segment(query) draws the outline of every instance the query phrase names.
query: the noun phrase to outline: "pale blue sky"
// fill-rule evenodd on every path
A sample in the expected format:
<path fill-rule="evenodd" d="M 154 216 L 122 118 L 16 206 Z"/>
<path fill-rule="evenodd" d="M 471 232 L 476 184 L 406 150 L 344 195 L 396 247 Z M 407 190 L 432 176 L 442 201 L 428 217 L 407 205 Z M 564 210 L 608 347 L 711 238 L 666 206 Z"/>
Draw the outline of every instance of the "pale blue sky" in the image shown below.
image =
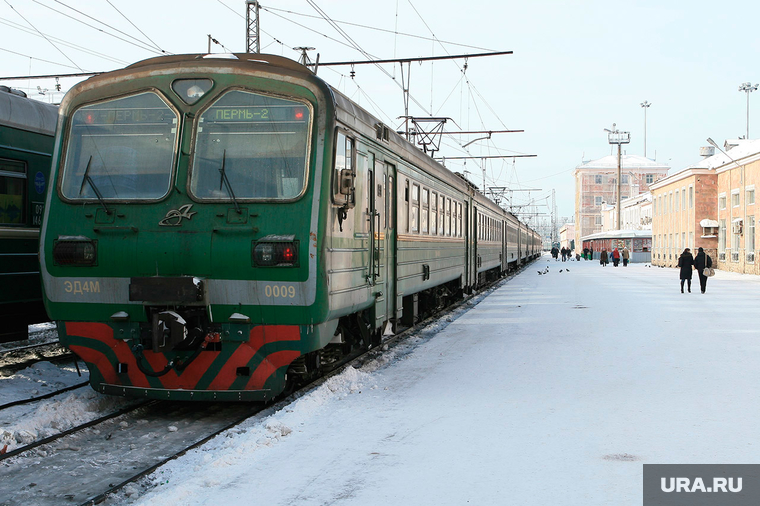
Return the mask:
<path fill-rule="evenodd" d="M 487 166 L 487 185 L 542 189 L 538 191 L 515 193 L 515 204 L 526 204 L 528 196 L 542 204 L 555 188 L 560 216 L 573 215 L 573 168 L 581 162 L 610 154 L 604 130 L 614 123 L 633 135 L 627 153 L 643 155 L 644 114 L 640 102 L 651 101 L 647 117 L 647 155 L 678 170 L 699 160 L 698 150 L 708 136 L 720 142 L 746 133 L 746 95 L 737 89 L 745 81 L 760 82 L 758 64 L 757 3 L 745 1 L 723 4 L 698 1 L 569 2 L 554 0 L 519 2 L 476 0 L 455 3 L 430 0 L 393 0 L 382 2 L 335 0 L 281 0 L 262 3 L 262 51 L 297 58 L 294 46 L 315 46 L 323 62 L 364 59 L 341 34 L 323 20 L 288 13 L 284 10 L 320 17 L 314 4 L 333 19 L 426 37 L 493 50 L 512 50 L 515 55 L 469 60 L 466 74 L 469 87 L 462 78 L 462 61 L 412 65 L 411 94 L 426 110 L 412 103 L 410 114 L 452 117 L 462 129 L 524 129 L 526 133 L 495 135 L 491 141 L 475 143 L 467 148 L 473 156 L 516 153 L 537 154 L 538 158 L 490 162 Z M 33 74 L 76 72 L 75 65 L 89 71 L 114 69 L 156 54 L 81 24 L 50 9 L 56 9 L 126 39 L 116 28 L 142 41 L 141 45 L 152 45 L 146 36 L 169 53 L 205 52 L 209 33 L 233 52 L 245 49 L 244 0 L 169 0 L 149 2 L 142 0 L 5 0 L 0 5 L 0 29 L 2 33 L 0 75 L 22 75 Z M 318 74 L 396 128 L 404 111 L 397 67 L 384 67 L 398 82 L 372 66 L 356 67 L 356 78 L 351 81 L 347 67 L 321 69 Z M 347 25 L 340 25 L 355 42 L 374 57 L 383 58 L 469 53 L 480 50 Z M 66 57 L 42 37 L 20 30 L 7 23 L 28 26 L 22 16 L 47 35 L 103 53 L 107 58 L 57 44 Z M 751 95 L 750 138 L 760 138 L 760 93 Z M 441 155 L 462 156 L 461 146 L 474 137 L 445 139 Z M 466 164 L 474 182 L 481 185 L 480 165 L 474 160 Z M 102 26 L 67 7 L 74 8 L 113 27 Z M 30 84 L 53 89 L 53 79 Z M 450 169 L 461 171 L 461 162 L 449 162 Z M 3 83 L 24 89 L 28 82 Z M 63 80 L 64 90 L 74 81 Z"/>

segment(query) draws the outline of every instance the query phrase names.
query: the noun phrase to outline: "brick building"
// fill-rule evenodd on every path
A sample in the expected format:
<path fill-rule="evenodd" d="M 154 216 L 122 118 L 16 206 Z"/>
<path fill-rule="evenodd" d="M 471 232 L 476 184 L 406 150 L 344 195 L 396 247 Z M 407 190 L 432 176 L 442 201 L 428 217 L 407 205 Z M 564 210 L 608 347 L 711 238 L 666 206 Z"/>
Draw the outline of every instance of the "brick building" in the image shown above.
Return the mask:
<path fill-rule="evenodd" d="M 604 203 L 617 203 L 617 155 L 611 155 L 600 159 L 584 163 L 576 167 L 574 172 L 575 182 L 575 225 L 576 244 L 581 244 L 581 238 L 602 231 L 602 217 L 601 212 Z M 621 162 L 622 171 L 621 190 L 621 199 L 639 195 L 648 191 L 650 185 L 666 176 L 669 169 L 667 165 L 659 163 L 645 157 L 634 155 L 623 155 Z"/>
<path fill-rule="evenodd" d="M 756 233 L 756 225 L 760 210 L 756 208 L 755 188 L 760 189 L 760 140 L 726 142 L 724 148 L 728 156 L 722 153 L 716 154 L 717 192 L 717 208 L 713 216 L 718 225 L 718 258 L 717 268 L 730 271 L 753 274 L 760 274 L 760 262 L 756 261 L 757 240 Z"/>
<path fill-rule="evenodd" d="M 672 267 L 676 266 L 681 252 L 688 247 L 695 255 L 697 248 L 702 247 L 715 260 L 718 242 L 715 228 L 708 225 L 716 225 L 718 176 L 713 167 L 716 161 L 715 157 L 711 157 L 659 181 L 651 186 L 652 199 L 652 264 Z"/>

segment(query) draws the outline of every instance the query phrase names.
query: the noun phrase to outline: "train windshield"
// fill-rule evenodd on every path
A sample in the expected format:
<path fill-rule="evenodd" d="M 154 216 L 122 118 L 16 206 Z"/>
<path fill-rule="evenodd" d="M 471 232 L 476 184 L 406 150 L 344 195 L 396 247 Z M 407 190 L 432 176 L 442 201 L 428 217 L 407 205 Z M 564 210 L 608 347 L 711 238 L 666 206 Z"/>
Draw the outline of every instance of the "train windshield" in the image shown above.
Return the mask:
<path fill-rule="evenodd" d="M 169 191 L 175 148 L 178 116 L 156 93 L 146 92 L 135 95 L 80 107 L 72 116 L 61 188 L 62 195 L 69 199 L 153 200 L 163 197 Z"/>
<path fill-rule="evenodd" d="M 195 152 L 190 183 L 190 191 L 196 198 L 225 200 L 246 199 L 290 200 L 299 196 L 304 190 L 306 180 L 311 111 L 308 104 L 234 89 L 226 93 L 203 112 L 199 119 L 195 144 Z"/>

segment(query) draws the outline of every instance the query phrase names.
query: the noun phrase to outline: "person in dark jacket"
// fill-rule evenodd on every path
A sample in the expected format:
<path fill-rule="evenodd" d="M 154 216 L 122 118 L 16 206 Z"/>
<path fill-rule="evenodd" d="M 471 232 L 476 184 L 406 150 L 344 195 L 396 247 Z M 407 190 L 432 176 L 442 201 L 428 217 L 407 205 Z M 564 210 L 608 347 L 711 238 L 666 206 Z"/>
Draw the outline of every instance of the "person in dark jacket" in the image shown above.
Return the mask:
<path fill-rule="evenodd" d="M 691 292 L 691 288 L 692 272 L 694 264 L 694 259 L 689 248 L 686 248 L 680 256 L 677 264 L 680 269 L 681 293 L 684 293 L 684 282 L 688 282 L 688 292 Z"/>
<path fill-rule="evenodd" d="M 697 271 L 700 283 L 701 293 L 704 294 L 706 290 L 707 276 L 704 275 L 703 271 L 707 268 L 712 268 L 712 261 L 710 256 L 705 253 L 703 248 L 700 247 L 696 256 L 694 259 L 694 265 Z"/>
<path fill-rule="evenodd" d="M 606 249 L 605 250 L 604 247 L 600 253 L 600 263 L 603 267 L 607 265 L 609 261 L 608 255 Z"/>

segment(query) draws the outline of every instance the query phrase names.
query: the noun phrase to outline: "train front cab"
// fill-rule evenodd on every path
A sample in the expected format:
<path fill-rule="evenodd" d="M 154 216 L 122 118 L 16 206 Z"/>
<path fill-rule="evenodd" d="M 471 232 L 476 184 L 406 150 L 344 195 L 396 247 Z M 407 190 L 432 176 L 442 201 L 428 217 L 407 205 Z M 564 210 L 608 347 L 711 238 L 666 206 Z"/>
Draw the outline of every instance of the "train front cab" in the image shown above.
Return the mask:
<path fill-rule="evenodd" d="M 62 103 L 62 128 L 56 141 L 56 188 L 49 193 L 41 250 L 46 307 L 58 324 L 61 341 L 88 363 L 94 389 L 110 394 L 178 400 L 270 400 L 286 387 L 287 371 L 306 371 L 306 359 L 332 339 L 336 327 L 327 322 L 326 286 L 322 250 L 329 205 L 319 194 L 332 181 L 323 164 L 332 164 L 334 114 L 328 88 L 303 67 L 281 57 L 268 57 L 266 62 L 249 61 L 251 54 L 221 62 L 189 55 L 154 59 L 78 84 Z"/>

